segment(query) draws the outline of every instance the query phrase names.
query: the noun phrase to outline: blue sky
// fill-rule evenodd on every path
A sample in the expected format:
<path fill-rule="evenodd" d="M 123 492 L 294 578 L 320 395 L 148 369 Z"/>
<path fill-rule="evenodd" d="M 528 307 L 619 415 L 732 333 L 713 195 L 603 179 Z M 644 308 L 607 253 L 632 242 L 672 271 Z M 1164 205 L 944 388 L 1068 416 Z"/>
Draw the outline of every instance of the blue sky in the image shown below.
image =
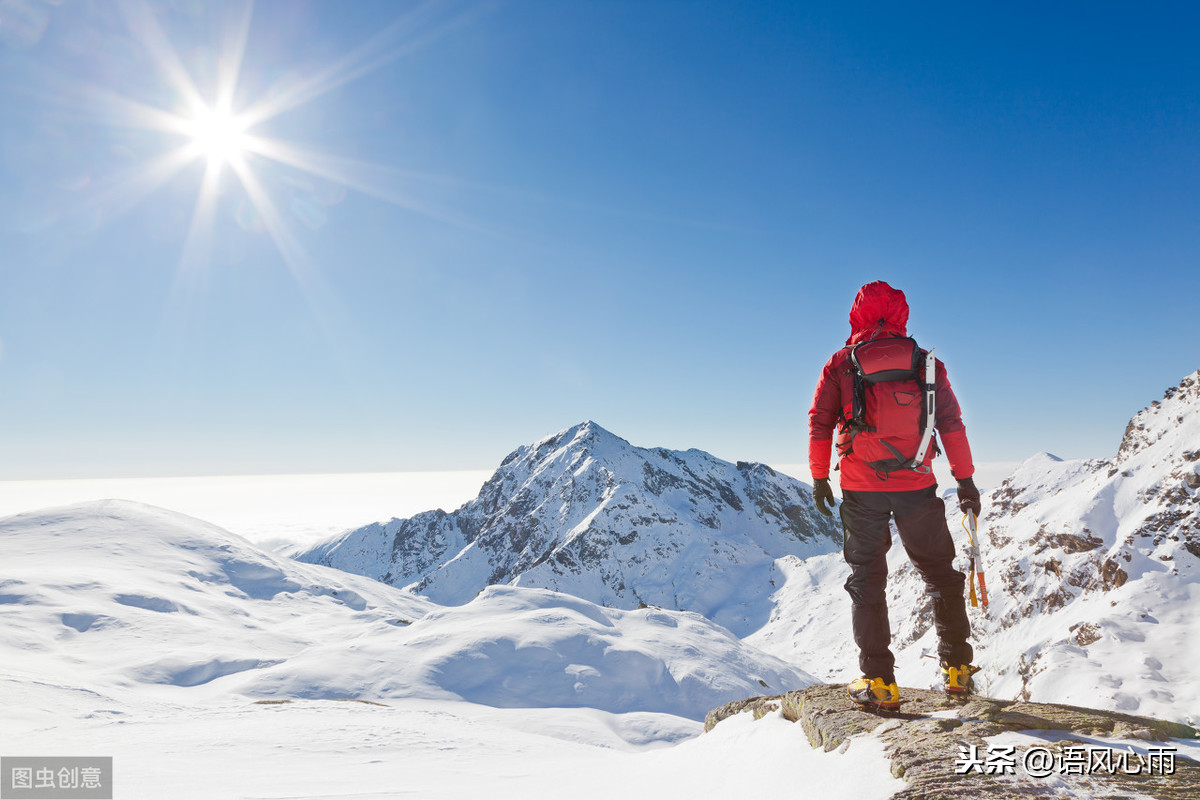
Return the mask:
<path fill-rule="evenodd" d="M 1015 461 L 1046 449 L 1066 458 L 1114 455 L 1127 419 L 1200 365 L 1194 318 L 1200 279 L 1200 53 L 1191 40 L 1199 14 L 1187 4 L 928 5 L 916 11 L 891 4 L 521 0 L 489 3 L 313 2 L 97 4 L 19 0 L 0 11 L 0 479 L 491 468 L 514 447 L 588 418 L 639 445 L 705 449 L 727 459 L 805 462 L 806 411 L 821 365 L 848 335 L 847 310 L 859 285 L 883 278 L 908 294 L 912 333 L 947 362 L 978 461 Z M 233 73 L 232 116 L 265 109 L 246 131 L 260 147 L 231 149 L 251 187 L 229 163 L 198 155 L 161 174 L 149 168 L 196 143 L 163 119 L 193 120 L 186 86 L 212 107 Z"/>

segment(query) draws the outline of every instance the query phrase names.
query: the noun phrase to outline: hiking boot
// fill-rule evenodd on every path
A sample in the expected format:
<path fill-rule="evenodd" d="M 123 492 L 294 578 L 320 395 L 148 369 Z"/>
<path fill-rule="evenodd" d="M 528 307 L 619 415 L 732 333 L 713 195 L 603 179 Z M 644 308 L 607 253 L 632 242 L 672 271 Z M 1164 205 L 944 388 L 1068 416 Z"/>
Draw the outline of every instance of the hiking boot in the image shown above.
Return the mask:
<path fill-rule="evenodd" d="M 847 685 L 847 692 L 851 700 L 861 707 L 867 707 L 888 710 L 897 710 L 900 705 L 898 688 L 896 682 L 886 683 L 883 678 L 870 678 L 863 676 Z"/>
<path fill-rule="evenodd" d="M 944 680 L 944 690 L 947 694 L 956 695 L 965 695 L 974 693 L 975 689 L 972 675 L 981 668 L 970 665 L 951 665 L 943 660 L 941 664 L 941 670 Z"/>

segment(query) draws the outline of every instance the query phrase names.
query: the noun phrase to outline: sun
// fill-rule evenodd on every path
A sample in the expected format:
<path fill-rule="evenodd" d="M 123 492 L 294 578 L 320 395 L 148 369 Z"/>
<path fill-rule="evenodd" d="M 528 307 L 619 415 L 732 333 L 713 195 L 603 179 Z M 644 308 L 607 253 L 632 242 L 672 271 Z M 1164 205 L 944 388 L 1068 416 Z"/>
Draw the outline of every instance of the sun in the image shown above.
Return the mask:
<path fill-rule="evenodd" d="M 192 155 L 205 158 L 211 166 L 219 168 L 227 163 L 239 161 L 246 153 L 249 141 L 246 132 L 248 125 L 246 120 L 236 115 L 228 108 L 213 108 L 202 106 L 197 108 L 191 119 L 185 121 L 184 131 L 191 138 L 189 149 Z"/>
<path fill-rule="evenodd" d="M 126 177 L 105 190 L 97 204 L 103 209 L 129 209 L 186 168 L 190 178 L 201 173 L 177 269 L 177 286 L 189 293 L 211 264 L 217 222 L 235 202 L 239 211 L 224 217 L 269 236 L 315 311 L 322 315 L 327 291 L 321 284 L 320 274 L 291 223 L 290 213 L 310 228 L 315 216 L 297 192 L 310 175 L 422 213 L 434 213 L 395 182 L 407 177 L 372 164 L 270 136 L 271 121 L 396 60 L 470 20 L 471 16 L 460 10 L 443 11 L 439 4 L 419 4 L 341 58 L 305 73 L 289 68 L 256 98 L 241 86 L 254 2 L 210 4 L 221 8 L 211 20 L 212 41 L 202 40 L 186 62 L 159 21 L 172 18 L 143 0 L 113 3 L 134 41 L 143 48 L 149 65 L 167 92 L 157 91 L 153 102 L 85 81 L 82 91 L 112 125 L 170 136 L 172 145 L 131 169 Z M 194 61 L 208 80 L 201 86 L 187 64 Z M 263 76 L 254 72 L 250 85 L 261 85 Z"/>

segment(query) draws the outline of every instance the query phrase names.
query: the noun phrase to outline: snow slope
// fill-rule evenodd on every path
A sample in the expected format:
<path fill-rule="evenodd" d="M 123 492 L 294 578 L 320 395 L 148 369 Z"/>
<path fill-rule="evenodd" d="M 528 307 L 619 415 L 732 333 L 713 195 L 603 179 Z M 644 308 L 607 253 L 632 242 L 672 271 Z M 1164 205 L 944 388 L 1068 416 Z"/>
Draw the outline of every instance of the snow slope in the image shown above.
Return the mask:
<path fill-rule="evenodd" d="M 545 797 L 603 800 L 616 797 L 691 800 L 698 797 L 792 797 L 800 779 L 813 796 L 835 800 L 884 800 L 904 785 L 891 775 L 880 741 L 870 738 L 856 741 L 842 753 L 809 748 L 803 728 L 774 715 L 757 722 L 747 715 L 727 720 L 712 732 L 699 737 L 700 723 L 677 724 L 668 732 L 684 739 L 674 744 L 630 744 L 632 740 L 663 736 L 647 720 L 679 721 L 662 715 L 610 715 L 586 709 L 498 709 L 459 701 L 397 700 L 381 705 L 308 700 L 276 705 L 255 705 L 233 699 L 201 705 L 142 704 L 94 711 L 86 702 L 45 706 L 18 696 L 19 715 L 0 716 L 0 737 L 5 755 L 108 755 L 114 757 L 115 796 L 124 800 L 228 800 L 234 798 L 288 798 L 295 800 L 387 798 L 524 800 Z"/>
<path fill-rule="evenodd" d="M 748 718 L 700 738 L 702 714 L 728 700 L 810 684 L 811 677 L 753 649 L 698 614 L 654 609 L 621 611 L 543 589 L 495 586 L 463 606 L 447 608 L 369 579 L 273 556 L 214 526 L 164 510 L 122 501 L 103 501 L 0 519 L 0 698 L 0 750 L 4 756 L 112 755 L 118 798 L 146 798 L 414 796 L 440 798 L 547 796 L 570 785 L 572 797 L 599 798 L 618 794 L 685 798 L 716 788 L 779 793 L 795 776 L 769 766 L 785 758 L 820 782 L 849 758 L 876 767 L 849 782 L 855 798 L 885 798 L 896 788 L 878 742 L 857 743 L 850 755 L 809 750 L 798 727 L 779 719 L 755 724 Z"/>
<path fill-rule="evenodd" d="M 1065 461 L 1044 453 L 1030 458 L 985 498 L 980 524 L 985 574 L 990 592 L 990 610 L 972 609 L 977 664 L 985 669 L 976 679 L 988 695 L 1107 708 L 1195 723 L 1200 719 L 1200 687 L 1195 680 L 1200 651 L 1200 627 L 1196 615 L 1200 592 L 1200 375 L 1197 371 L 1131 420 L 1114 459 Z M 775 594 L 771 621 L 745 640 L 808 669 L 822 679 L 843 680 L 855 673 L 856 651 L 850 638 L 849 602 L 840 586 L 849 572 L 838 555 L 780 563 L 786 580 Z M 898 545 L 889 554 L 889 604 L 899 683 L 924 687 L 936 678 L 936 661 L 921 658 L 922 651 L 935 652 L 930 605 L 921 582 Z M 952 490 L 947 513 L 957 542 L 966 542 Z"/>
<path fill-rule="evenodd" d="M 350 698 L 376 701 L 410 697 L 469 700 L 490 705 L 526 707 L 579 706 L 615 713 L 653 712 L 700 720 L 713 706 L 748 695 L 809 685 L 810 676 L 750 647 L 697 614 L 658 610 L 618 611 L 545 590 L 495 587 L 463 607 L 450 609 L 366 578 L 274 556 L 214 526 L 168 511 L 121 501 L 105 501 L 0 519 L 0 544 L 6 557 L 0 585 L 0 679 L 8 688 L 30 680 L 119 702 L 135 697 L 179 702 L 237 695 L 259 698 Z"/>
<path fill-rule="evenodd" d="M 354 530 L 298 556 L 303 561 L 324 564 L 408 588 L 445 604 L 464 604 L 486 586 L 500 584 L 549 588 L 610 607 L 631 609 L 643 604 L 697 612 L 741 635 L 762 626 L 770 609 L 765 602 L 778 575 L 774 562 L 783 555 L 808 555 L 840 549 L 839 527 L 814 509 L 810 488 L 761 464 L 727 463 L 697 449 L 681 452 L 636 447 L 589 421 L 511 453 L 474 500 L 452 513 L 434 511 Z"/>

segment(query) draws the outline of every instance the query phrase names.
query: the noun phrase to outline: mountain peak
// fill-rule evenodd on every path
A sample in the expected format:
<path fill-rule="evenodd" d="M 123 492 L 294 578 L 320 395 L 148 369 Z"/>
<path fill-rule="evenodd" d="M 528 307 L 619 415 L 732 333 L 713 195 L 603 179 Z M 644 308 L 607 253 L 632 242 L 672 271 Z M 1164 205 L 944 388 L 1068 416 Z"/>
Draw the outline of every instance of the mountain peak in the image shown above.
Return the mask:
<path fill-rule="evenodd" d="M 837 523 L 815 511 L 809 486 L 768 469 L 726 462 L 700 450 L 678 451 L 637 447 L 588 420 L 513 451 L 481 489 L 480 495 L 452 514 L 425 512 L 410 519 L 363 527 L 297 557 L 367 575 L 453 605 L 467 602 L 488 585 L 505 584 L 567 592 L 607 606 L 630 609 L 644 604 L 697 612 L 735 630 L 750 630 L 763 623 L 777 558 L 831 551 L 841 545 Z"/>
<path fill-rule="evenodd" d="M 593 447 L 599 444 L 609 444 L 618 443 L 629 447 L 628 441 L 614 434 L 592 420 L 585 420 L 543 440 L 558 442 L 569 447 Z"/>
<path fill-rule="evenodd" d="M 594 450 L 619 450 L 625 447 L 632 447 L 628 441 L 612 433 L 592 420 L 586 420 L 538 440 L 532 444 L 520 446 L 506 456 L 499 467 L 503 469 L 518 461 L 542 462 L 562 454 L 564 450 L 574 454 L 589 453 Z"/>
<path fill-rule="evenodd" d="M 1182 378 L 1178 386 L 1167 388 L 1161 401 L 1155 401 L 1132 417 L 1127 425 L 1117 456 L 1117 462 L 1127 461 L 1152 446 L 1164 441 L 1169 446 L 1183 447 L 1200 440 L 1200 369 Z"/>

